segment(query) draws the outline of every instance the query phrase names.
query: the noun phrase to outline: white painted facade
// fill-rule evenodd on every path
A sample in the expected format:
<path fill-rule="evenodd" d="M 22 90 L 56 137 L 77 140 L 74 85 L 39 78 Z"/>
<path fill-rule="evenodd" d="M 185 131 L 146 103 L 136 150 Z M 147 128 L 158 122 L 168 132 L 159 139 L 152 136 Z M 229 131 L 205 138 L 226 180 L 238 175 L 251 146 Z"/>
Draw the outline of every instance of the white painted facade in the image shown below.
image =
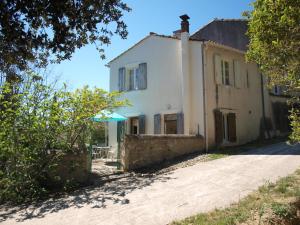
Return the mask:
<path fill-rule="evenodd" d="M 121 98 L 128 99 L 132 106 L 120 108 L 116 112 L 127 117 L 136 117 L 140 115 L 145 115 L 145 134 L 154 134 L 154 114 L 162 114 L 161 127 L 161 133 L 164 134 L 164 126 L 163 115 L 180 113 L 184 113 L 184 134 L 197 134 L 199 128 L 199 134 L 204 135 L 202 72 L 202 57 L 201 50 L 202 42 L 188 41 L 188 34 L 187 32 L 182 40 L 174 38 L 161 36 L 154 34 L 148 36 L 139 43 L 109 63 L 110 71 L 110 91 L 118 91 L 118 74 L 119 68 L 142 63 L 147 63 L 147 88 L 144 90 L 139 90 L 125 91 Z M 109 145 L 116 149 L 117 143 L 117 122 L 109 122 Z"/>
<path fill-rule="evenodd" d="M 215 20 L 203 27 L 190 37 L 189 32 L 189 18 L 186 14 L 181 16 L 181 29 L 174 32 L 174 36 L 165 36 L 152 33 L 108 63 L 110 70 L 110 91 L 123 91 L 121 98 L 129 100 L 131 106 L 119 108 L 116 112 L 128 118 L 125 125 L 127 134 L 171 134 L 200 135 L 204 137 L 206 150 L 216 146 L 240 145 L 256 140 L 261 137 L 266 138 L 272 137 L 288 131 L 288 125 L 287 118 L 288 110 L 284 103 L 287 97 L 270 95 L 269 91 L 256 63 L 245 62 L 245 52 L 247 48 L 247 39 L 245 35 L 247 28 L 247 21 L 241 20 Z M 115 122 L 109 122 L 109 145 L 114 151 L 117 147 L 118 126 L 122 125 Z"/>
<path fill-rule="evenodd" d="M 160 128 L 160 133 L 165 134 L 164 115 L 182 113 L 184 120 L 182 133 L 189 135 L 201 134 L 205 138 L 206 148 L 221 144 L 217 140 L 218 130 L 222 129 L 224 137 L 221 143 L 223 145 L 238 145 L 253 141 L 262 135 L 262 126 L 263 118 L 272 118 L 268 89 L 262 87 L 261 75 L 256 63 L 245 63 L 245 52 L 212 42 L 190 40 L 188 32 L 182 32 L 180 38 L 151 34 L 116 58 L 109 63 L 110 71 L 110 91 L 119 91 L 119 69 L 123 67 L 128 68 L 147 62 L 147 88 L 143 90 L 124 91 L 122 97 L 129 100 L 132 106 L 120 108 L 116 112 L 128 118 L 137 117 L 141 115 L 145 115 L 145 134 L 154 134 L 155 115 L 161 115 Z M 221 79 L 216 76 L 215 54 L 219 55 L 219 59 L 228 62 L 228 84 L 224 83 L 223 71 Z M 117 149 L 117 122 L 109 122 L 109 144 L 113 149 Z M 234 114 L 235 141 L 229 140 L 228 119 L 229 114 Z M 215 110 L 222 113 L 222 125 L 217 128 Z M 127 133 L 129 133 L 129 124 L 127 124 Z"/>

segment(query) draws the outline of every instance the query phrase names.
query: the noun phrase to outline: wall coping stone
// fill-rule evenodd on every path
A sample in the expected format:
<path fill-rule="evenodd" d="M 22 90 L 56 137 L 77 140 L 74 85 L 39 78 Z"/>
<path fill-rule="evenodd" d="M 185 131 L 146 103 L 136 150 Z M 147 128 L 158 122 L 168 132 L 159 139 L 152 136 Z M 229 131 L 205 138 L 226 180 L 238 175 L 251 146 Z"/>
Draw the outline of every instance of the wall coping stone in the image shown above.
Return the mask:
<path fill-rule="evenodd" d="M 136 135 L 132 134 L 126 134 L 127 137 L 139 138 L 144 139 L 163 138 L 177 139 L 182 138 L 182 139 L 185 138 L 189 139 L 192 138 L 202 138 L 203 140 L 203 136 L 199 135 L 193 135 L 177 134 L 157 134 L 153 135 L 149 134 L 140 134 Z"/>

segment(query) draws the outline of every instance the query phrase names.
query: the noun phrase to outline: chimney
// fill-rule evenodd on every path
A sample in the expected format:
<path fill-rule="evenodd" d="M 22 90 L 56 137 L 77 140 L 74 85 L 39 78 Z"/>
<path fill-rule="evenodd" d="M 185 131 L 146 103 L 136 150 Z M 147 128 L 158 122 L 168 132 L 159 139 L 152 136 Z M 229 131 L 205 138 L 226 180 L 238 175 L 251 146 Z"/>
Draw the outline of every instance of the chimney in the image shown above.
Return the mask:
<path fill-rule="evenodd" d="M 182 15 L 179 17 L 182 19 L 181 24 L 181 32 L 185 32 L 189 33 L 189 21 L 187 21 L 191 18 L 186 14 Z"/>
<path fill-rule="evenodd" d="M 179 17 L 182 19 L 181 24 L 181 31 L 180 35 L 181 47 L 181 80 L 182 86 L 181 84 L 182 90 L 182 109 L 184 116 L 184 134 L 189 136 L 190 132 L 191 110 L 191 88 L 190 67 L 190 62 L 189 29 L 189 21 L 188 23 L 189 16 L 185 14 Z"/>

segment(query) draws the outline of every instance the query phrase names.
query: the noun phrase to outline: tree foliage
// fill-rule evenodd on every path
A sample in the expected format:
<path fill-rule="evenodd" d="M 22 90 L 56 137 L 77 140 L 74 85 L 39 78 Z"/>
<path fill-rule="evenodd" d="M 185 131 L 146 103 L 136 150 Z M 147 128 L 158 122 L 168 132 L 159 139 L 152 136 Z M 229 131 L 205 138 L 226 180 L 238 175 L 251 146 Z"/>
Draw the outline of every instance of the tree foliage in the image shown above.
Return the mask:
<path fill-rule="evenodd" d="M 47 65 L 50 55 L 53 60 L 60 62 L 60 60 L 69 59 L 76 49 L 88 44 L 95 44 L 104 58 L 103 50 L 101 45 L 110 43 L 110 39 L 113 34 L 119 35 L 122 39 L 127 37 L 127 28 L 122 19 L 124 10 L 129 12 L 130 8 L 120 0 L 59 0 L 4 0 L 0 2 L 0 71 L 6 71 L 13 67 L 18 70 L 23 71 L 32 65 L 39 66 L 43 66 Z"/>
<path fill-rule="evenodd" d="M 46 67 L 49 62 L 59 62 L 66 59 L 70 59 L 75 50 L 89 44 L 95 44 L 102 58 L 104 55 L 102 45 L 110 44 L 110 38 L 115 34 L 125 39 L 127 35 L 127 28 L 122 19 L 123 13 L 130 10 L 121 0 L 63 0 L 59 1 L 53 0 L 5 0 L 0 2 L 0 140 L 0 201 L 7 200 L 22 201 L 28 198 L 34 198 L 47 191 L 43 181 L 47 180 L 47 174 L 59 160 L 60 155 L 70 151 L 85 150 L 86 145 L 89 141 L 92 123 L 91 116 L 103 109 L 111 110 L 127 103 L 117 100 L 119 93 L 109 93 L 97 88 L 91 89 L 87 87 L 71 92 L 65 87 L 57 89 L 46 83 L 43 77 L 27 72 L 37 68 Z M 59 149 L 60 154 L 48 154 Z"/>
<path fill-rule="evenodd" d="M 119 93 L 109 93 L 97 88 L 92 89 L 85 87 L 72 92 L 68 91 L 65 86 L 59 89 L 54 88 L 52 85 L 47 85 L 42 78 L 31 73 L 27 78 L 11 97 L 9 101 L 4 100 L 6 93 L 11 93 L 9 83 L 5 83 L 0 90 L 0 100 L 5 106 L 6 110 L 0 110 L 0 117 L 1 118 L 0 129 L 0 201 L 11 200 L 16 202 L 38 197 L 42 194 L 48 191 L 44 184 L 51 181 L 47 179 L 47 174 L 59 161 L 59 157 L 68 152 L 85 151 L 90 137 L 90 127 L 94 125 L 90 118 L 101 110 L 105 109 L 110 110 L 125 105 L 126 101 L 117 101 Z M 59 150 L 60 154 L 50 154 L 51 152 Z"/>
<path fill-rule="evenodd" d="M 22 201 L 40 196 L 43 193 L 48 191 L 44 181 L 48 182 L 47 174 L 59 161 L 59 157 L 70 151 L 85 150 L 86 145 L 89 141 L 92 123 L 91 116 L 103 109 L 111 110 L 127 103 L 118 99 L 119 93 L 109 93 L 97 88 L 91 89 L 87 87 L 71 92 L 65 87 L 57 89 L 47 84 L 43 78 L 29 71 L 46 67 L 49 62 L 59 62 L 66 59 L 70 59 L 75 50 L 89 44 L 95 44 L 100 53 L 100 57 L 104 57 L 103 45 L 108 45 L 113 34 L 125 39 L 127 35 L 127 28 L 123 20 L 123 13 L 131 10 L 120 0 L 2 0 L 0 4 L 0 150 L 0 202 L 4 200 Z M 49 154 L 58 150 L 61 154 Z"/>
<path fill-rule="evenodd" d="M 256 0 L 253 4 L 254 10 L 245 14 L 249 17 L 249 27 L 248 34 L 250 38 L 250 42 L 249 49 L 247 53 L 247 59 L 256 61 L 259 65 L 261 70 L 268 78 L 271 85 L 280 85 L 286 87 L 286 94 L 287 94 L 293 97 L 290 102 L 292 107 L 291 122 L 293 130 L 292 138 L 295 140 L 300 141 L 300 113 L 299 109 L 300 79 L 300 0 Z"/>
<path fill-rule="evenodd" d="M 90 133 L 91 131 L 91 143 L 95 145 L 104 145 L 106 142 L 106 134 L 105 130 L 107 129 L 107 125 L 104 123 L 95 123 L 91 128 Z"/>

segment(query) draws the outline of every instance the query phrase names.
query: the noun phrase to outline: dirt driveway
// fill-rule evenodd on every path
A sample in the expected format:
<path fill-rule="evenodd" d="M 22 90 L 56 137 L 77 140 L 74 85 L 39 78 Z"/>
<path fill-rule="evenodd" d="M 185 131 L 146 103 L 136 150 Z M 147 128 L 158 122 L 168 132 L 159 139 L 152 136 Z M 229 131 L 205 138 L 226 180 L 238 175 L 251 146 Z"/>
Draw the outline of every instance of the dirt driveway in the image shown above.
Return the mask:
<path fill-rule="evenodd" d="M 132 175 L 104 184 L 100 183 L 94 187 L 85 189 L 64 198 L 49 201 L 24 209 L 0 209 L 0 222 L 4 225 L 12 224 L 49 225 L 94 225 L 98 224 L 113 225 L 152 225 L 167 224 L 172 221 L 190 216 L 200 212 L 204 212 L 215 208 L 228 206 L 231 202 L 235 202 L 268 181 L 272 182 L 295 171 L 300 165 L 300 145 L 294 146 L 289 146 L 284 143 L 280 143 L 261 148 L 252 150 L 242 154 L 211 161 L 199 163 L 189 167 L 177 169 L 167 174 L 155 175 Z"/>

